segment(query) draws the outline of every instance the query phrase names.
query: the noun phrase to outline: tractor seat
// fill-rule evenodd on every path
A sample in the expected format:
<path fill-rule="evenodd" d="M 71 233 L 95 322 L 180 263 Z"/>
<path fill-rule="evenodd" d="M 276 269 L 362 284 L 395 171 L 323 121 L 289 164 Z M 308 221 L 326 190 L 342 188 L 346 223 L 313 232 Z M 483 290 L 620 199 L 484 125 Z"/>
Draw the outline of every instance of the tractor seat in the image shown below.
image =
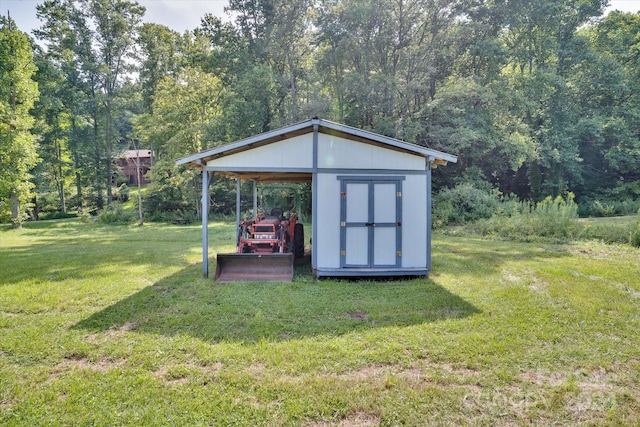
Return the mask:
<path fill-rule="evenodd" d="M 281 220 L 283 220 L 283 210 L 280 208 L 273 208 L 271 211 L 269 216 L 271 217 L 275 217 Z"/>

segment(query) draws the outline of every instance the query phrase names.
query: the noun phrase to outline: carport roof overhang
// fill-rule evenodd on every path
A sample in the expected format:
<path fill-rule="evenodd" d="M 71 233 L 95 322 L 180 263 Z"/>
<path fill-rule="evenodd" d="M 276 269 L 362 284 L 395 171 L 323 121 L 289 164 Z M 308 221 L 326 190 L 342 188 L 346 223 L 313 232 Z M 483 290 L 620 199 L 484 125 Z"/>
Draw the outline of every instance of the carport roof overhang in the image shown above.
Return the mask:
<path fill-rule="evenodd" d="M 219 170 L 213 168 L 209 169 L 219 175 L 243 181 L 247 181 L 251 180 L 262 183 L 303 183 L 312 182 L 312 171 L 303 172 L 287 170 L 279 171 L 256 170 L 238 171 L 232 171 L 227 168 Z"/>
<path fill-rule="evenodd" d="M 219 175 L 246 180 L 255 180 L 261 182 L 311 182 L 313 169 L 283 169 L 271 168 L 267 166 L 258 168 L 240 168 L 207 166 L 210 161 L 241 152 L 316 131 L 325 134 L 349 139 L 377 146 L 396 151 L 422 156 L 428 161 L 432 168 L 452 162 L 457 163 L 456 156 L 374 133 L 325 120 L 315 118 L 306 121 L 264 133 L 222 146 L 206 150 L 190 156 L 182 158 L 176 161 L 176 165 L 183 165 L 200 170 L 205 169 L 212 171 Z"/>

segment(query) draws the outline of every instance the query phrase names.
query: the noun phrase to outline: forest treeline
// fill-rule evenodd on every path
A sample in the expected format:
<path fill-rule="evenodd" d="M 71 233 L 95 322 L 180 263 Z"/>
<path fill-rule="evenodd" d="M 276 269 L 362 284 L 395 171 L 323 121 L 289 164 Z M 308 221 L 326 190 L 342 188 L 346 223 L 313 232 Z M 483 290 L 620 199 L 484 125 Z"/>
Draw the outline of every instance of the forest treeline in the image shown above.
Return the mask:
<path fill-rule="evenodd" d="M 199 27 L 183 33 L 152 23 L 141 23 L 146 9 L 135 2 L 120 0 L 47 0 L 36 8 L 41 26 L 27 37 L 5 16 L 1 21 L 0 220 L 20 221 L 36 200 L 40 209 L 64 212 L 101 209 L 118 198 L 119 179 L 114 157 L 124 149 L 151 148 L 156 155 L 150 177 L 154 179 L 143 201 L 148 214 L 198 212 L 199 174 L 174 167 L 176 158 L 316 116 L 458 155 L 459 163 L 435 170 L 435 190 L 465 185 L 533 201 L 572 192 L 580 205 L 617 200 L 639 200 L 640 190 L 640 14 L 612 12 L 604 16 L 605 0 L 229 0 L 226 19 L 205 14 Z M 234 208 L 226 180 L 213 182 L 212 210 L 219 212 Z"/>

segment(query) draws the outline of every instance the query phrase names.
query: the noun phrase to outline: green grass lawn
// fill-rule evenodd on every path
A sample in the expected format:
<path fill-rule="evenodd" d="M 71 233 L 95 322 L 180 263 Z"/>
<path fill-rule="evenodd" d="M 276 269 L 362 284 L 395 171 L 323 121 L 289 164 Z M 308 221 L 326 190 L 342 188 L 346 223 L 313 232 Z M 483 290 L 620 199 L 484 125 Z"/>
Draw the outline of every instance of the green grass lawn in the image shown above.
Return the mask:
<path fill-rule="evenodd" d="M 314 426 L 337 425 L 640 425 L 640 249 L 589 242 L 562 245 L 518 243 L 435 235 L 432 274 L 429 280 L 381 281 L 313 281 L 307 268 L 299 269 L 292 284 L 256 283 L 220 284 L 201 278 L 200 225 L 105 226 L 72 221 L 27 224 L 22 230 L 0 229 L 0 425 L 299 425 Z M 218 222 L 210 225 L 211 255 L 233 249 L 234 227 Z"/>

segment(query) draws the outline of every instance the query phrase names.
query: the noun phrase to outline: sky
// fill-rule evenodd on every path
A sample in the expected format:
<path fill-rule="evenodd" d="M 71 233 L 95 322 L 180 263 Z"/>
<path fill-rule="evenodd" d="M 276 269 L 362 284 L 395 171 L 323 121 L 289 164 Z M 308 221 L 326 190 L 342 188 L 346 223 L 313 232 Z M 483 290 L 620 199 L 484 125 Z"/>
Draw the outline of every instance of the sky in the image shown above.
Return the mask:
<path fill-rule="evenodd" d="M 137 3 L 145 7 L 146 12 L 142 21 L 161 24 L 181 33 L 187 30 L 192 30 L 200 25 L 200 20 L 206 13 L 211 13 L 224 19 L 228 19 L 223 8 L 228 4 L 228 0 L 137 0 Z M 0 14 L 6 16 L 8 10 L 19 30 L 31 34 L 32 30 L 41 26 L 41 22 L 36 16 L 36 6 L 45 0 L 0 0 Z"/>
<path fill-rule="evenodd" d="M 227 4 L 227 0 L 137 0 L 138 3 L 146 7 L 147 11 L 144 17 L 144 22 L 151 22 L 163 25 L 181 33 L 187 30 L 192 30 L 199 26 L 201 17 L 207 13 L 211 13 L 223 19 L 229 19 L 224 12 L 224 8 Z M 20 30 L 27 33 L 31 34 L 32 30 L 40 26 L 41 22 L 36 17 L 36 6 L 44 0 L 0 0 L 0 14 L 6 15 L 8 11 Z M 625 12 L 640 12 L 640 0 L 611 0 L 609 10 L 619 10 Z"/>

